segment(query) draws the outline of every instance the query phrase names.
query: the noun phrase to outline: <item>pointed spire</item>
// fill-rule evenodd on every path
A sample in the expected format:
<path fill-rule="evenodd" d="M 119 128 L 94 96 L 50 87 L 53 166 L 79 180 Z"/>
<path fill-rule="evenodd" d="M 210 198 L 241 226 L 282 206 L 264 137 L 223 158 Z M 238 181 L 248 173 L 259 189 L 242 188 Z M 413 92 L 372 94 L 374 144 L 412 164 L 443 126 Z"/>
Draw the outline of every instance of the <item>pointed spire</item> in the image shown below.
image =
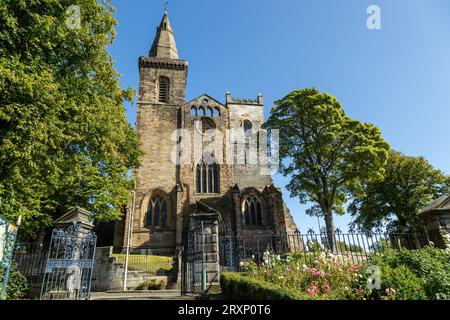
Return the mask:
<path fill-rule="evenodd" d="M 171 59 L 179 59 L 178 53 L 172 28 L 169 19 L 166 6 L 160 25 L 157 28 L 156 35 L 149 53 L 149 56 L 153 57 Z"/>

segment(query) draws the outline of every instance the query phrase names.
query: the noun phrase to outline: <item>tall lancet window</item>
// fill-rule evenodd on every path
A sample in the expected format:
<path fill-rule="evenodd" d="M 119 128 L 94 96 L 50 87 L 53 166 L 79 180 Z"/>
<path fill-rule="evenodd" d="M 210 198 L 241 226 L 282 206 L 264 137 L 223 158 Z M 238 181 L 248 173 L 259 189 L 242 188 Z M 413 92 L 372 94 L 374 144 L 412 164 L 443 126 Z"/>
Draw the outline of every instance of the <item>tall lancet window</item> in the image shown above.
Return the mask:
<path fill-rule="evenodd" d="M 159 79 L 159 102 L 166 103 L 168 103 L 169 97 L 169 80 L 167 77 L 161 76 Z"/>
<path fill-rule="evenodd" d="M 244 160 L 245 164 L 248 164 L 250 159 L 250 139 L 252 138 L 253 132 L 253 127 L 252 122 L 248 121 L 250 120 L 245 120 L 243 124 L 244 133 L 245 139 L 245 145 Z"/>
<path fill-rule="evenodd" d="M 145 224 L 146 227 L 153 226 L 166 226 L 167 220 L 167 208 L 166 201 L 162 197 L 158 196 L 153 196 L 150 200 L 148 204 L 146 217 Z"/>
<path fill-rule="evenodd" d="M 245 137 L 248 138 L 252 137 L 253 134 L 252 129 L 253 126 L 251 122 L 247 120 L 245 120 L 243 124 L 244 132 Z"/>
<path fill-rule="evenodd" d="M 201 163 L 197 164 L 196 169 L 196 178 L 195 176 L 196 188 L 195 186 L 196 193 L 219 193 L 219 166 L 215 163 L 208 164 L 203 161 Z"/>
<path fill-rule="evenodd" d="M 242 204 L 242 210 L 244 217 L 245 225 L 249 226 L 260 226 L 263 224 L 262 219 L 262 212 L 261 203 L 259 199 L 256 195 L 252 194 L 249 194 L 244 200 Z"/>

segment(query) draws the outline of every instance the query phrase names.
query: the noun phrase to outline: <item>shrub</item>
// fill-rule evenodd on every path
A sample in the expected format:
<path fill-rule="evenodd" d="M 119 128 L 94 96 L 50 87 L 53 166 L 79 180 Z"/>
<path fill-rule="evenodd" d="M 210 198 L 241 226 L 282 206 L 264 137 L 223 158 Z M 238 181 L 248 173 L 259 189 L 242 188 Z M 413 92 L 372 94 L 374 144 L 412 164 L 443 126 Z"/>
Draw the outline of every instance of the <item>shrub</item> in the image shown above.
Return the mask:
<path fill-rule="evenodd" d="M 267 282 L 263 280 L 257 279 L 245 274 L 225 272 L 221 274 L 220 283 L 222 292 L 230 297 L 248 300 L 298 300 L 307 299 L 308 297 L 288 288 L 284 288 L 272 283 Z"/>
<path fill-rule="evenodd" d="M 388 266 L 392 268 L 397 268 L 401 266 L 405 266 L 410 271 L 418 278 L 427 299 L 450 299 L 450 254 L 448 251 L 436 248 L 427 247 L 419 250 L 385 250 L 380 254 L 375 256 L 370 259 L 369 263 L 381 266 Z"/>
<path fill-rule="evenodd" d="M 26 277 L 22 275 L 18 269 L 12 263 L 11 268 L 10 275 L 7 288 L 6 299 L 11 300 L 15 300 L 20 299 L 24 297 L 28 289 L 28 283 Z M 0 269 L 0 291 L 3 281 L 4 274 L 5 270 L 4 269 Z"/>
<path fill-rule="evenodd" d="M 153 280 L 146 281 L 140 284 L 136 289 L 139 290 L 163 290 L 166 285 L 165 281 L 164 280 L 160 280 L 152 279 Z"/>
<path fill-rule="evenodd" d="M 421 281 L 410 269 L 403 265 L 400 265 L 396 267 L 392 267 L 388 265 L 382 265 L 384 266 L 379 266 L 381 270 L 381 289 L 373 289 L 370 296 L 372 298 L 386 300 L 384 299 L 409 300 L 422 300 L 427 298 L 424 290 L 423 290 Z"/>

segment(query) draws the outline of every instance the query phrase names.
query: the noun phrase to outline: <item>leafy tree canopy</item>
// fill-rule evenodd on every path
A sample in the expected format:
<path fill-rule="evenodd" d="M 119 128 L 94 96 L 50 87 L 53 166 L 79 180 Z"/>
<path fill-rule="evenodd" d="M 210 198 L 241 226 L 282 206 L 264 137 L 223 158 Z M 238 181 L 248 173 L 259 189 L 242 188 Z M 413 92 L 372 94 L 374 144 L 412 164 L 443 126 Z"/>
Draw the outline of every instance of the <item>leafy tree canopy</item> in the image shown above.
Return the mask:
<path fill-rule="evenodd" d="M 363 230 L 369 230 L 374 228 L 382 227 L 385 223 L 390 231 L 409 231 L 422 229 L 422 225 L 420 221 L 417 217 L 417 213 L 434 199 L 445 193 L 450 192 L 450 176 L 446 176 L 443 172 L 433 167 L 425 158 L 421 157 L 406 156 L 399 152 L 391 150 L 386 167 L 386 172 L 384 180 L 376 182 L 367 183 L 365 187 L 366 193 L 354 199 L 349 208 L 350 213 L 355 217 L 353 224 L 357 227 Z"/>
<path fill-rule="evenodd" d="M 23 231 L 34 237 L 39 229 L 49 225 L 54 218 L 74 206 L 84 207 L 94 213 L 97 220 L 109 220 L 119 218 L 121 205 L 127 202 L 132 183 L 128 176 L 128 169 L 138 165 L 141 153 L 136 133 L 126 120 L 123 100 L 131 101 L 135 93 L 131 89 L 121 90 L 118 76 L 106 48 L 114 41 L 116 21 L 109 1 L 83 0 L 2 0 L 0 4 L 0 212 L 11 218 L 23 215 Z M 65 10 L 71 5 L 78 5 L 81 13 L 81 28 L 72 28 L 67 23 L 68 15 Z"/>
<path fill-rule="evenodd" d="M 380 129 L 369 123 L 362 123 L 347 116 L 336 98 L 328 93 L 321 93 L 315 87 L 294 91 L 278 101 L 272 110 L 269 118 L 264 126 L 269 129 L 279 129 L 279 151 L 282 162 L 280 167 L 283 174 L 290 176 L 290 181 L 287 187 L 292 196 L 299 198 L 301 203 L 312 202 L 316 205 L 308 211 L 311 215 L 319 213 L 324 216 L 327 227 L 327 232 L 333 233 L 334 229 L 332 217 L 333 213 L 344 214 L 344 206 L 349 194 L 358 194 L 363 192 L 363 181 L 376 181 L 384 178 L 384 168 L 388 155 L 389 145 L 381 136 Z"/>

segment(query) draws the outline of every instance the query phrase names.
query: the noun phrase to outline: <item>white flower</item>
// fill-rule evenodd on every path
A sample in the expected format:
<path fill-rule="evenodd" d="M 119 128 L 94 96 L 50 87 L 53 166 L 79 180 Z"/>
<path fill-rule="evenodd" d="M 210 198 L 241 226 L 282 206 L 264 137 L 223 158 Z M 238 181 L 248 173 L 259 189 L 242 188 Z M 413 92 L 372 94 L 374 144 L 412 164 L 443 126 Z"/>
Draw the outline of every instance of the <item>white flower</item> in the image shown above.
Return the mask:
<path fill-rule="evenodd" d="M 265 262 L 263 263 L 268 264 L 269 262 L 269 260 L 267 259 L 263 261 Z"/>
<path fill-rule="evenodd" d="M 281 260 L 281 259 L 280 255 L 277 255 L 277 260 Z"/>
<path fill-rule="evenodd" d="M 242 261 L 239 263 L 240 267 L 242 267 L 246 264 Z"/>
<path fill-rule="evenodd" d="M 303 264 L 302 268 L 303 266 L 303 270 L 309 269 L 308 268 L 306 264 Z"/>

